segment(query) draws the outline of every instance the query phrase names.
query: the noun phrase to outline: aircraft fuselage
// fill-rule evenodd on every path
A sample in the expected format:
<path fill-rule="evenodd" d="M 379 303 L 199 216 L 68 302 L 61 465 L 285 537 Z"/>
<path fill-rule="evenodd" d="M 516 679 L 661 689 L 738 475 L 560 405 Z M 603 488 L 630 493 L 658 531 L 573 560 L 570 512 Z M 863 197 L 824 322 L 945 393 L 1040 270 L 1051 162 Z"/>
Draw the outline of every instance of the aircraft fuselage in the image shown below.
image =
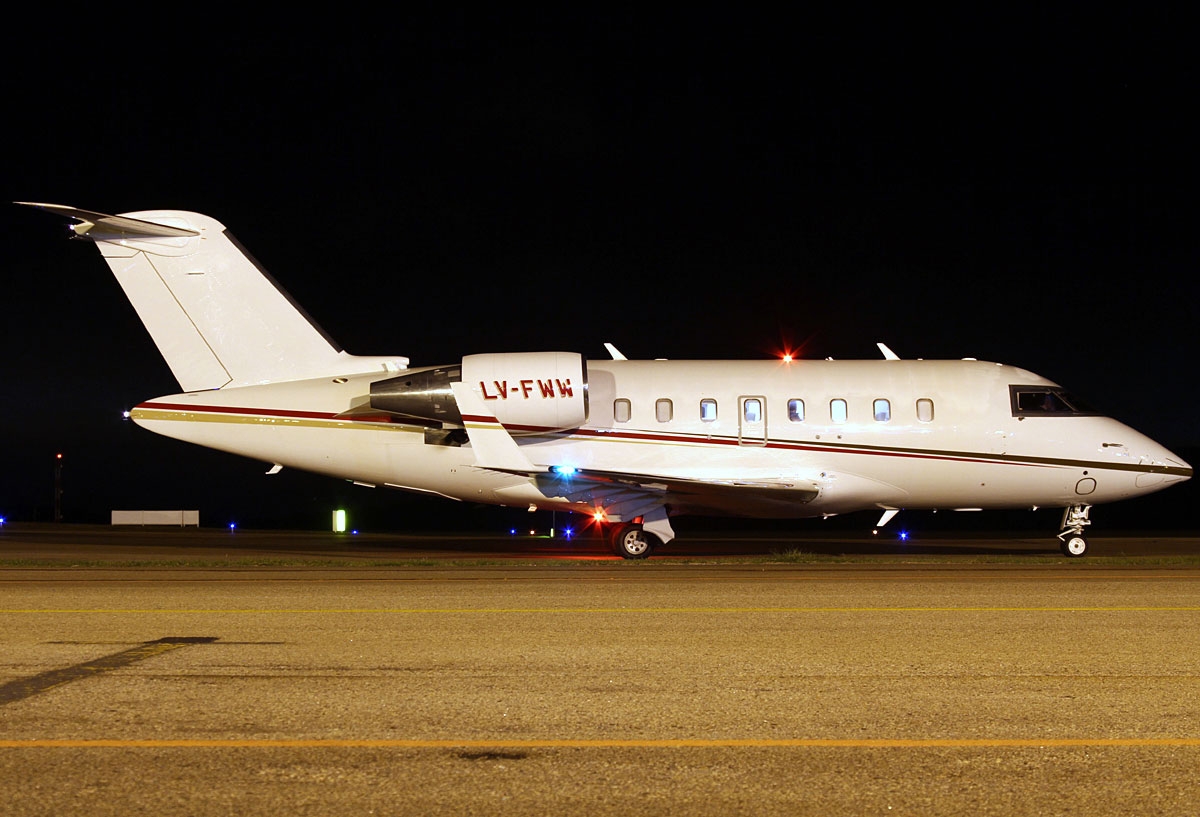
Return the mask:
<path fill-rule="evenodd" d="M 807 517 L 873 509 L 992 509 L 1106 503 L 1155 491 L 1190 475 L 1191 468 L 1161 445 L 1112 418 L 1067 407 L 1019 411 L 1013 386 L 1049 396 L 1060 390 L 1055 383 L 1016 367 L 977 361 L 587 361 L 587 419 L 580 427 L 563 431 L 522 427 L 516 440 L 533 465 L 780 486 L 766 495 L 719 497 L 705 495 L 703 506 L 689 507 L 687 495 L 677 495 L 673 512 L 722 512 L 761 517 Z M 357 375 L 182 394 L 150 400 L 133 411 L 133 420 L 156 433 L 274 463 L 364 483 L 435 493 L 456 499 L 592 513 L 606 505 L 603 497 L 549 496 L 529 477 L 479 467 L 471 446 L 428 442 L 427 428 L 402 418 L 347 414 L 381 376 Z M 469 384 L 493 400 L 501 382 Z M 526 386 L 505 400 L 541 399 Z M 789 487 L 817 493 L 812 499 L 792 500 Z"/>

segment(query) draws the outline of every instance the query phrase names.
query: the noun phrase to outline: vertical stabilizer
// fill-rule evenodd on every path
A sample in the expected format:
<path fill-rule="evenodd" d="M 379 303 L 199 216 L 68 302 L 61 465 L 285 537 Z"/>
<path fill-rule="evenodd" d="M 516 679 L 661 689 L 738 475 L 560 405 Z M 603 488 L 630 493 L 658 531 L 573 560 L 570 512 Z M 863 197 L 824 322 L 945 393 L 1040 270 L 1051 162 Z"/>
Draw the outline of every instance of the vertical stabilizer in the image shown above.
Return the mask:
<path fill-rule="evenodd" d="M 135 212 L 113 216 L 56 205 L 31 204 L 78 220 L 73 229 L 78 235 L 94 241 L 183 389 L 189 391 L 376 371 L 395 371 L 408 366 L 405 357 L 373 358 L 351 356 L 335 344 L 215 219 L 196 213 L 168 210 Z"/>

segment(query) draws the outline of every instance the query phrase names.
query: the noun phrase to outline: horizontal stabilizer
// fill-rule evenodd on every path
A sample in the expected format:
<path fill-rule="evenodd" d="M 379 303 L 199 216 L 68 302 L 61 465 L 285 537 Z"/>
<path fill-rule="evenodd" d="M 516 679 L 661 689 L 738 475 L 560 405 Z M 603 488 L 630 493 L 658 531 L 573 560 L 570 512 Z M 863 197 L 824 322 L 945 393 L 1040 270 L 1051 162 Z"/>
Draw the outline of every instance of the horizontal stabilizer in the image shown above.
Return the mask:
<path fill-rule="evenodd" d="M 81 222 L 71 227 L 77 235 L 86 236 L 95 240 L 108 240 L 140 237 L 141 238 L 190 237 L 200 235 L 197 231 L 185 228 L 177 227 L 121 216 L 83 210 L 61 205 L 27 202 L 15 202 L 21 205 L 33 207 L 77 220 Z"/>

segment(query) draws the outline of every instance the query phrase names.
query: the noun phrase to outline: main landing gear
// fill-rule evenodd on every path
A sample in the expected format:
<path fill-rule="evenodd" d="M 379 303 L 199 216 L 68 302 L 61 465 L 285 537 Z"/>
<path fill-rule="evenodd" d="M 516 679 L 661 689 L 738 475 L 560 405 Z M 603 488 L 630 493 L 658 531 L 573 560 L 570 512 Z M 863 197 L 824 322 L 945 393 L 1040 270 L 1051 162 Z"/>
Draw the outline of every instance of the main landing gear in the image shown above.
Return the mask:
<path fill-rule="evenodd" d="M 660 541 L 656 536 L 645 531 L 641 524 L 629 523 L 615 525 L 610 534 L 610 541 L 615 553 L 625 559 L 644 559 L 648 557 L 653 549 Z"/>
<path fill-rule="evenodd" d="M 658 506 L 626 523 L 616 524 L 610 532 L 610 542 L 615 553 L 625 559 L 646 559 L 655 548 L 674 539 L 675 535 L 670 523 L 666 506 Z"/>
<path fill-rule="evenodd" d="M 1086 555 L 1088 548 L 1088 543 L 1082 532 L 1085 527 L 1091 524 L 1089 517 L 1091 505 L 1075 505 L 1064 508 L 1061 526 L 1062 530 L 1057 535 L 1060 540 L 1062 553 L 1066 556 L 1075 558 Z"/>

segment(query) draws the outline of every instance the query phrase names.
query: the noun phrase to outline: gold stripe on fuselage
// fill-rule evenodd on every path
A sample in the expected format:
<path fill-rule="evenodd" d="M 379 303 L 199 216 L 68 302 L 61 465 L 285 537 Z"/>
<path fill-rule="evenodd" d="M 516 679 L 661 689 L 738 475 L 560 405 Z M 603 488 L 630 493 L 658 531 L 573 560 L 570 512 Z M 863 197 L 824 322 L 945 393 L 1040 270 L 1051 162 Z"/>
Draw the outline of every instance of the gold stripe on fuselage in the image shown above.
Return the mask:
<path fill-rule="evenodd" d="M 372 423 L 350 420 L 278 416 L 259 414 L 228 414 L 209 411 L 190 411 L 137 408 L 130 412 L 130 417 L 135 420 L 235 424 L 270 426 L 349 429 L 383 431 L 402 431 L 411 432 L 422 428 L 418 426 L 390 423 Z"/>

